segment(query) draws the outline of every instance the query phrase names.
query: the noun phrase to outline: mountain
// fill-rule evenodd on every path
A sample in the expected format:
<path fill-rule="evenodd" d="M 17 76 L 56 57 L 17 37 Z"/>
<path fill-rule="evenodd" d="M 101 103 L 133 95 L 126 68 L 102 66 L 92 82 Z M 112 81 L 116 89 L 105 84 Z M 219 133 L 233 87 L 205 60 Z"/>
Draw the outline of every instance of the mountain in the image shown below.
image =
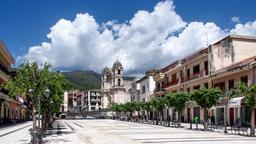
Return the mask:
<path fill-rule="evenodd" d="M 66 78 L 70 83 L 71 85 L 71 89 L 87 90 L 94 89 L 100 89 L 101 77 L 101 75 L 93 71 L 73 71 L 71 72 L 63 72 L 63 73 Z"/>
<path fill-rule="evenodd" d="M 77 70 L 79 71 L 66 72 L 62 72 L 66 78 L 70 83 L 71 85 L 71 89 L 87 90 L 96 89 L 100 89 L 101 87 L 101 75 L 93 71 L 85 71 Z M 134 77 L 125 77 L 122 79 L 127 80 L 133 80 L 136 78 Z"/>

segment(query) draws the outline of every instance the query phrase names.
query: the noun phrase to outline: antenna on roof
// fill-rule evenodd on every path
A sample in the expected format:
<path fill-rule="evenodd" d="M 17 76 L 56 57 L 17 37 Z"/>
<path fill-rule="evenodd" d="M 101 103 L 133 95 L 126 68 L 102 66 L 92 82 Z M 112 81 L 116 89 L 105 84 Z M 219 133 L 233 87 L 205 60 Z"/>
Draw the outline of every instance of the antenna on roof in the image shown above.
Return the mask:
<path fill-rule="evenodd" d="M 209 45 L 208 40 L 208 33 L 206 31 L 206 47 L 210 46 Z"/>

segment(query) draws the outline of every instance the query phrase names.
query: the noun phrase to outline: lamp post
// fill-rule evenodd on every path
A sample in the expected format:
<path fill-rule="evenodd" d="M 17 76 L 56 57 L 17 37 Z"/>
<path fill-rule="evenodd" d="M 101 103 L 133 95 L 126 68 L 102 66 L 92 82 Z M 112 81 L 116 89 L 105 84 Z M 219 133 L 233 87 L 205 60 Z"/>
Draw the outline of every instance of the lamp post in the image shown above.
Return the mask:
<path fill-rule="evenodd" d="M 225 104 L 224 113 L 224 133 L 227 133 L 227 116 L 228 102 L 229 98 L 228 95 L 228 91 L 226 91 L 226 93 L 224 95 L 224 106 Z"/>
<path fill-rule="evenodd" d="M 34 115 L 33 114 L 33 144 L 36 144 L 37 142 L 37 138 L 36 123 L 36 118 L 34 116 L 35 116 L 34 112 L 35 114 L 34 108 L 33 111 L 32 111 Z M 32 99 L 33 99 L 34 89 L 29 89 L 28 92 L 29 97 Z"/>

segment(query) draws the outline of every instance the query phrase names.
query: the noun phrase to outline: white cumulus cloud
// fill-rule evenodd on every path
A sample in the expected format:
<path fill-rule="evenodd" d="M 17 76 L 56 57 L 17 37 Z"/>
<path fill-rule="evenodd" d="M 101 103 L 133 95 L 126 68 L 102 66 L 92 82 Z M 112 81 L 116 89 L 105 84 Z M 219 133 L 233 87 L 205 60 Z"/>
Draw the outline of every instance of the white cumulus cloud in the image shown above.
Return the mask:
<path fill-rule="evenodd" d="M 131 19 L 123 23 L 119 23 L 115 20 L 110 20 L 102 24 L 97 23 L 94 17 L 87 13 L 81 14 L 77 14 L 74 20 L 61 19 L 54 25 L 50 28 L 50 32 L 47 36 L 50 40 L 47 42 L 43 42 L 39 45 L 30 47 L 28 51 L 24 56 L 20 56 L 18 60 L 23 60 L 36 61 L 40 63 L 46 62 L 52 64 L 55 69 L 62 70 L 74 70 L 79 69 L 100 71 L 106 66 L 112 67 L 113 62 L 118 58 L 123 64 L 125 72 L 132 74 L 139 74 L 143 73 L 150 68 L 159 68 L 173 61 L 207 45 L 223 37 L 229 33 L 223 30 L 215 24 L 211 22 L 204 23 L 195 21 L 189 23 L 185 21 L 176 13 L 173 1 L 162 1 L 156 4 L 153 11 L 149 11 L 141 10 L 135 13 Z M 229 32 L 237 34 L 245 34 L 256 35 L 256 22 L 249 22 L 245 24 L 238 24 Z"/>
<path fill-rule="evenodd" d="M 252 36 L 256 36 L 256 21 L 252 22 L 248 22 L 244 24 L 236 24 L 235 28 L 231 29 L 230 33 L 234 34 L 247 35 Z"/>
<path fill-rule="evenodd" d="M 240 23 L 240 18 L 236 16 L 232 16 L 234 17 L 231 17 L 231 21 L 235 23 Z"/>

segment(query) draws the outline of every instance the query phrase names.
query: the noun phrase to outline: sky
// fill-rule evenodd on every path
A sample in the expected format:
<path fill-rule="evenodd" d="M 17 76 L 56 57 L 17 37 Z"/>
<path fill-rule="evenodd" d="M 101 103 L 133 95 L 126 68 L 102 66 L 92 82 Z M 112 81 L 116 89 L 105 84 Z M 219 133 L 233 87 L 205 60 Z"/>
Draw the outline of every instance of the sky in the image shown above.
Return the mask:
<path fill-rule="evenodd" d="M 180 58 L 181 58 L 230 34 L 236 34 L 256 36 L 256 0 L 230 0 L 226 1 L 220 0 L 209 1 L 201 0 L 195 0 L 191 1 L 185 0 L 121 0 L 28 0 L 24 1 L 16 0 L 1 0 L 0 11 L 0 39 L 2 39 L 16 61 L 16 66 L 26 60 L 52 64 L 54 70 L 68 71 L 77 70 L 93 70 L 100 73 L 105 66 L 112 67 L 113 62 L 118 59 L 123 65 L 126 74 L 130 75 L 143 74 L 147 70 L 153 68 L 161 68 Z"/>

